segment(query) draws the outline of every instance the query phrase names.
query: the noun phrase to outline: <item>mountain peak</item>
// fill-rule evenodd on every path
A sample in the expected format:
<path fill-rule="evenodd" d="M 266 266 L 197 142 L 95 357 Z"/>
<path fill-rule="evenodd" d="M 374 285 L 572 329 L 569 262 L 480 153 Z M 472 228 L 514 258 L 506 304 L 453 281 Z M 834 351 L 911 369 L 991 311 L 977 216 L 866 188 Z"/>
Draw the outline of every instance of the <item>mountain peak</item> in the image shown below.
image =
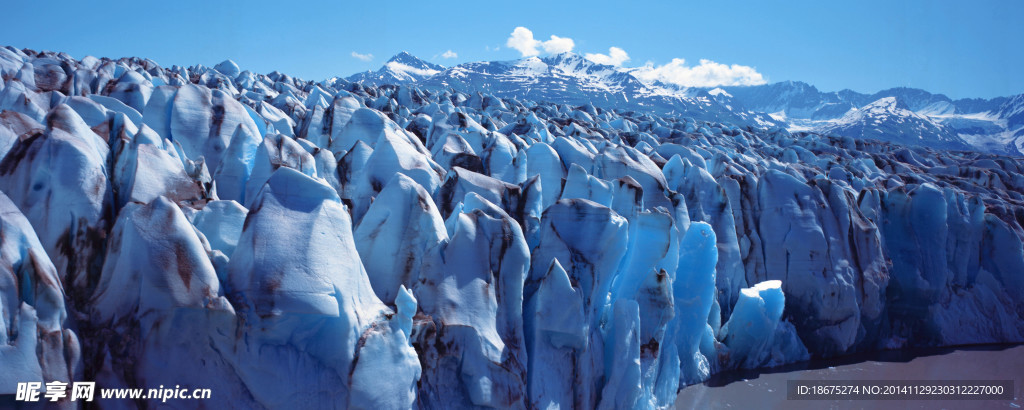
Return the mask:
<path fill-rule="evenodd" d="M 818 93 L 818 89 L 814 86 L 808 83 L 802 81 L 790 80 L 789 80 L 775 84 L 783 85 L 789 88 L 793 89 L 797 89 L 803 91 L 808 91 Z"/>
<path fill-rule="evenodd" d="M 403 50 L 391 57 L 388 62 L 394 61 L 413 60 L 421 60 L 408 52 Z"/>
<path fill-rule="evenodd" d="M 865 110 L 869 110 L 873 109 L 894 112 L 898 110 L 910 110 L 906 103 L 894 96 L 887 96 L 889 97 L 884 97 L 872 102 L 863 108 Z"/>
<path fill-rule="evenodd" d="M 417 57 L 406 51 L 401 51 L 389 59 L 385 64 L 385 68 L 388 63 L 401 63 L 415 68 L 422 69 L 443 70 L 445 67 L 427 61 Z"/>
<path fill-rule="evenodd" d="M 406 51 L 402 51 L 389 59 L 381 68 L 374 72 L 358 73 L 349 77 L 347 80 L 357 82 L 364 82 L 372 84 L 395 84 L 415 82 L 431 76 L 445 70 L 444 66 L 428 62 L 413 55 Z"/>
<path fill-rule="evenodd" d="M 564 52 L 548 55 L 546 59 L 554 60 L 577 59 L 582 59 L 583 57 L 578 54 L 568 51 L 569 52 Z"/>
<path fill-rule="evenodd" d="M 563 65 L 577 65 L 585 67 L 598 66 L 602 65 L 589 60 L 583 56 L 572 52 L 563 52 L 561 53 L 553 54 L 540 59 L 551 66 Z"/>

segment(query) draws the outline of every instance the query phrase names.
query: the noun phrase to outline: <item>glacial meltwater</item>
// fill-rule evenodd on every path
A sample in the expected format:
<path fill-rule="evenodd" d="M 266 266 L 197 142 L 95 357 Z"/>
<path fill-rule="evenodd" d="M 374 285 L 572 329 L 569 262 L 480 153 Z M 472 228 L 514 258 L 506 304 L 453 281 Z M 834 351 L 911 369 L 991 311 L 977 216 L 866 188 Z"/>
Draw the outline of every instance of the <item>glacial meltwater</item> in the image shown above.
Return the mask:
<path fill-rule="evenodd" d="M 1022 388 L 1024 381 L 1024 345 L 993 345 L 951 348 L 891 351 L 857 355 L 837 359 L 806 362 L 771 369 L 756 371 L 727 372 L 714 376 L 706 383 L 685 387 L 680 391 L 676 403 L 678 409 L 879 409 L 1019 409 L 1024 407 Z M 910 380 L 933 381 L 962 380 L 1013 380 L 1013 400 L 788 400 L 787 387 L 790 380 L 822 380 L 835 381 L 858 380 Z"/>

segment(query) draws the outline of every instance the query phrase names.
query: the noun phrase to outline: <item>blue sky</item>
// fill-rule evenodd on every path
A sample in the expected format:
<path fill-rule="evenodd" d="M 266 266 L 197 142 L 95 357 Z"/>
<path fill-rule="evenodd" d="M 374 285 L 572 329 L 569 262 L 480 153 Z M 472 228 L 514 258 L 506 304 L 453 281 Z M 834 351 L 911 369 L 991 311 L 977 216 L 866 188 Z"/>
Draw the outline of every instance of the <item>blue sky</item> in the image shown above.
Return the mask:
<path fill-rule="evenodd" d="M 507 44 L 517 26 L 530 30 L 535 42 L 523 47 L 529 55 L 531 45 L 543 56 L 546 44 L 556 51 L 570 38 L 575 52 L 616 56 L 608 48 L 617 47 L 629 57 L 624 67 L 650 66 L 646 73 L 687 81 L 805 81 L 827 91 L 847 88 L 866 93 L 897 86 L 917 87 L 959 98 L 1010 95 L 1024 92 L 1024 45 L 1024 2 L 1020 1 L 790 1 L 780 2 L 719 0 L 646 2 L 603 2 L 511 1 L 507 2 L 295 1 L 202 2 L 189 0 L 169 2 L 129 1 L 50 1 L 44 6 L 30 2 L 6 3 L 0 31 L 0 45 L 64 51 L 74 56 L 144 56 L 166 65 L 213 64 L 230 57 L 243 68 L 265 73 L 276 70 L 311 80 L 379 68 L 391 55 L 404 50 L 425 59 L 448 66 L 469 61 L 514 59 L 524 55 Z M 374 56 L 366 62 L 354 55 Z M 562 40 L 547 44 L 553 34 Z"/>

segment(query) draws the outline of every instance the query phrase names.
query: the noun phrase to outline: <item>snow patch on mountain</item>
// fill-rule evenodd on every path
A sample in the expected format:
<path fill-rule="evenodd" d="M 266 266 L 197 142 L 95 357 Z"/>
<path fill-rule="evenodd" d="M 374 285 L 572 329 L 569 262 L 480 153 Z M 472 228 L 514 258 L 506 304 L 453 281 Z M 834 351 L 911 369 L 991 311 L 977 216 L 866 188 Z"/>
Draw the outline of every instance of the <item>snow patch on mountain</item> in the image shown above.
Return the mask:
<path fill-rule="evenodd" d="M 708 90 L 708 94 L 718 97 L 718 96 L 722 96 L 730 98 L 733 96 L 726 91 L 721 88 L 715 88 L 709 91 Z"/>

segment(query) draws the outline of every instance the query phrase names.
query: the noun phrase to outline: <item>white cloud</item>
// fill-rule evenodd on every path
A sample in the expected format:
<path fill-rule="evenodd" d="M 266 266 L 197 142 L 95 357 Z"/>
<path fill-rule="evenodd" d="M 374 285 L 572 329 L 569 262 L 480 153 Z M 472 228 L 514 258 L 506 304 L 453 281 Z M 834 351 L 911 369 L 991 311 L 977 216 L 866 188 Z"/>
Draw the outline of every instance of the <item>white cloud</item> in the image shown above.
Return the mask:
<path fill-rule="evenodd" d="M 373 55 L 368 53 L 366 54 L 361 54 L 354 51 L 352 53 L 351 51 L 351 56 L 362 61 L 369 61 L 373 59 Z"/>
<path fill-rule="evenodd" d="M 441 55 L 442 58 L 447 59 L 457 58 L 458 54 L 450 49 L 446 51 Z"/>
<path fill-rule="evenodd" d="M 631 58 L 628 55 L 623 49 L 616 47 L 610 47 L 608 55 L 597 53 L 586 53 L 584 58 L 596 63 L 616 66 L 620 66 Z"/>
<path fill-rule="evenodd" d="M 650 63 L 644 66 L 632 69 L 631 73 L 640 80 L 646 82 L 660 81 L 666 83 L 689 87 L 741 86 L 760 85 L 767 82 L 762 74 L 752 67 L 734 64 L 728 65 L 719 63 L 702 58 L 699 65 L 690 67 L 686 63 L 684 59 L 676 58 L 669 63 L 660 66 L 656 66 Z"/>
<path fill-rule="evenodd" d="M 548 53 L 554 53 L 552 54 L 571 52 L 575 45 L 573 40 L 570 38 L 551 35 L 549 40 L 541 43 L 544 50 Z"/>
<path fill-rule="evenodd" d="M 542 48 L 546 53 L 556 53 L 571 52 L 575 45 L 574 41 L 570 38 L 551 35 L 550 40 L 544 41 L 540 41 L 535 39 L 532 31 L 524 27 L 520 26 L 515 28 L 506 42 L 507 47 L 517 50 L 524 57 L 536 56 L 540 54 L 538 48 Z"/>
<path fill-rule="evenodd" d="M 540 42 L 533 38 L 533 34 L 530 30 L 520 26 L 515 28 L 506 42 L 506 46 L 514 49 L 520 52 L 524 57 L 529 56 L 533 56 L 539 54 L 537 48 Z"/>
<path fill-rule="evenodd" d="M 397 73 L 406 74 L 411 74 L 419 76 L 431 76 L 438 73 L 438 70 L 430 69 L 422 69 L 414 67 L 404 64 L 397 62 L 393 61 L 385 64 L 387 68 Z"/>

